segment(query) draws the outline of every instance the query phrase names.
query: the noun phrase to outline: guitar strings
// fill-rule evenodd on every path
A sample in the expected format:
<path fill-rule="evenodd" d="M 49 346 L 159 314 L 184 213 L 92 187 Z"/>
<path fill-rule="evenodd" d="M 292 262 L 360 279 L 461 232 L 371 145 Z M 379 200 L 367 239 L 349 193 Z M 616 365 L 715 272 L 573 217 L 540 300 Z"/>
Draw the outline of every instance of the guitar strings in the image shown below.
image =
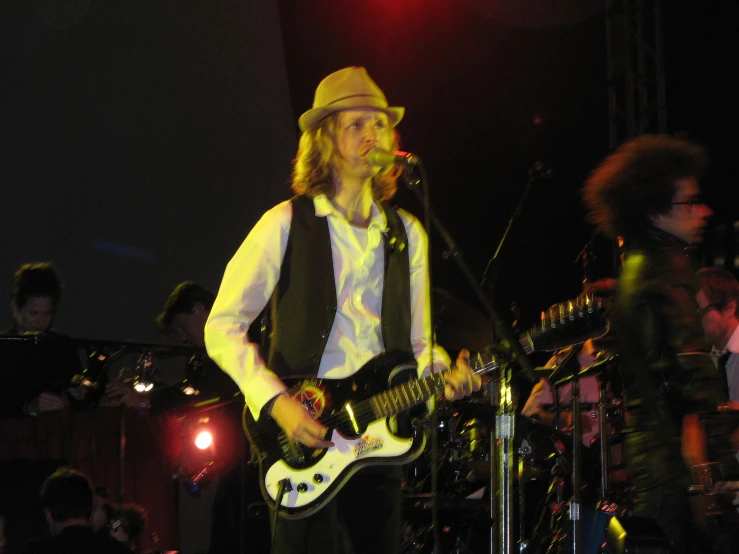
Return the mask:
<path fill-rule="evenodd" d="M 352 406 L 354 417 L 358 423 L 363 426 L 372 422 L 375 418 L 375 411 L 372 405 L 372 399 L 382 394 L 386 394 L 394 390 L 400 390 L 409 388 L 415 381 L 411 381 L 374 396 L 372 398 L 363 400 Z M 340 423 L 344 423 L 349 422 L 350 418 L 344 410 L 334 413 L 319 421 L 328 427 L 333 428 L 338 427 Z M 494 359 L 482 365 L 474 367 L 473 372 L 476 375 L 480 375 L 498 367 L 497 361 Z M 433 383 L 439 376 L 443 376 L 446 370 L 434 374 L 417 381 L 424 381 Z M 443 382 L 433 384 L 433 388 L 438 389 L 443 385 Z M 372 418 L 365 422 L 364 419 L 368 416 Z M 403 390 L 407 397 L 408 391 Z M 427 399 L 432 395 L 429 395 L 425 397 Z M 422 386 L 418 382 L 417 386 Z"/>

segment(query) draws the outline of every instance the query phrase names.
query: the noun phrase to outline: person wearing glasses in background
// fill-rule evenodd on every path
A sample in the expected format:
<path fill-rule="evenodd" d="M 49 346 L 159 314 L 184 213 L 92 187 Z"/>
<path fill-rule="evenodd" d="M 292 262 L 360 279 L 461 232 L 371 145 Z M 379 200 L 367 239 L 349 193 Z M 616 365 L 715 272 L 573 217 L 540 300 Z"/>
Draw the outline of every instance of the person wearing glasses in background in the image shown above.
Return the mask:
<path fill-rule="evenodd" d="M 617 287 L 610 319 L 620 353 L 620 369 L 625 389 L 627 417 L 624 438 L 626 469 L 634 483 L 632 515 L 654 520 L 671 544 L 669 552 L 735 552 L 736 544 L 731 545 L 730 526 L 722 526 L 708 537 L 694 522 L 688 495 L 692 465 L 707 462 L 707 451 L 698 413 L 713 412 L 729 401 L 710 355 L 710 346 L 705 340 L 696 296 L 700 287 L 689 256 L 692 247 L 700 243 L 712 211 L 702 200 L 699 181 L 708 162 L 703 148 L 689 141 L 662 135 L 644 135 L 628 141 L 607 157 L 591 174 L 583 189 L 583 198 L 589 210 L 589 221 L 600 226 L 612 238 L 622 237 L 626 248 L 626 259 Z M 726 477 L 736 462 L 732 457 L 720 460 Z"/>
<path fill-rule="evenodd" d="M 730 271 L 717 267 L 702 268 L 698 273 L 701 281 L 701 288 L 696 298 L 701 311 L 701 321 L 705 334 L 706 340 L 713 346 L 715 361 L 721 377 L 726 379 L 727 390 L 730 401 L 739 402 L 739 284 L 736 277 Z"/>

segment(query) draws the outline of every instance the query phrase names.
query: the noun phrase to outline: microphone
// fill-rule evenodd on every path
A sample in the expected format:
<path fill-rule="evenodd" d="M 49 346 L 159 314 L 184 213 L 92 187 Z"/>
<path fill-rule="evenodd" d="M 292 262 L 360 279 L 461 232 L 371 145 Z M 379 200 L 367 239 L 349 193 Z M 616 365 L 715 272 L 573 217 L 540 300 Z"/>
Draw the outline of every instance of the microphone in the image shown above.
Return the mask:
<path fill-rule="evenodd" d="M 384 167 L 396 164 L 404 166 L 414 166 L 420 164 L 420 158 L 408 152 L 397 151 L 393 153 L 380 149 L 376 148 L 369 151 L 366 156 L 367 162 L 373 165 Z"/>

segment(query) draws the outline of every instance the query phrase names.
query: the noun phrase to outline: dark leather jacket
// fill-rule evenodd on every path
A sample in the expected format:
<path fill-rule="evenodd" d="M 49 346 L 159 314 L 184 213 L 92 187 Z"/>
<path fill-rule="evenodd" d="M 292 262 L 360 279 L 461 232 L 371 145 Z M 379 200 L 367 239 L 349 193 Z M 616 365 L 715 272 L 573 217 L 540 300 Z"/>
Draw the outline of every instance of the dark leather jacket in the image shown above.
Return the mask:
<path fill-rule="evenodd" d="M 699 286 L 688 252 L 688 245 L 674 236 L 651 227 L 630 244 L 612 310 L 611 323 L 618 342 L 621 372 L 625 388 L 627 412 L 627 446 L 631 455 L 626 465 L 636 465 L 636 477 L 646 489 L 667 480 L 686 477 L 680 446 L 680 436 L 683 416 L 688 413 L 711 412 L 727 400 L 702 330 L 696 297 Z"/>

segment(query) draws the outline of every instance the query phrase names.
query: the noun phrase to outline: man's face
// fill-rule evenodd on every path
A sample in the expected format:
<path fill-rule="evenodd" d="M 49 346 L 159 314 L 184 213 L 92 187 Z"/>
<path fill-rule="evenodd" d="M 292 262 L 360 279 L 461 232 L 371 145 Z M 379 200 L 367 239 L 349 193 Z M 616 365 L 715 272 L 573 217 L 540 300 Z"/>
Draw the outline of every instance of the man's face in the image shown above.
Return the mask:
<path fill-rule="evenodd" d="M 709 343 L 718 347 L 723 348 L 735 326 L 735 304 L 733 301 L 729 302 L 723 308 L 711 303 L 710 299 L 706 295 L 702 288 L 698 293 L 696 297 L 700 310 L 701 316 L 701 321 L 706 339 Z"/>
<path fill-rule="evenodd" d="M 366 179 L 375 176 L 381 169 L 366 162 L 366 154 L 375 147 L 390 151 L 393 145 L 393 132 L 389 125 L 387 115 L 381 111 L 370 109 L 358 109 L 338 112 L 336 141 L 338 150 L 338 156 L 336 156 L 336 168 L 340 176 L 355 177 Z"/>
<path fill-rule="evenodd" d="M 53 297 L 48 296 L 36 296 L 34 297 L 29 297 L 26 302 L 22 307 L 18 307 L 15 302 L 11 302 L 11 306 L 18 331 L 21 335 L 28 333 L 33 334 L 46 332 L 51 325 L 55 314 L 55 309 Z"/>
<path fill-rule="evenodd" d="M 196 303 L 191 312 L 180 313 L 175 315 L 172 320 L 172 329 L 177 332 L 180 339 L 184 342 L 192 346 L 205 347 L 204 334 L 204 328 L 209 314 L 201 304 Z"/>
<path fill-rule="evenodd" d="M 677 190 L 673 198 L 671 210 L 667 214 L 655 216 L 651 219 L 656 227 L 681 239 L 690 244 L 702 243 L 704 230 L 713 211 L 700 200 L 700 191 L 695 178 L 685 178 L 676 181 Z"/>

